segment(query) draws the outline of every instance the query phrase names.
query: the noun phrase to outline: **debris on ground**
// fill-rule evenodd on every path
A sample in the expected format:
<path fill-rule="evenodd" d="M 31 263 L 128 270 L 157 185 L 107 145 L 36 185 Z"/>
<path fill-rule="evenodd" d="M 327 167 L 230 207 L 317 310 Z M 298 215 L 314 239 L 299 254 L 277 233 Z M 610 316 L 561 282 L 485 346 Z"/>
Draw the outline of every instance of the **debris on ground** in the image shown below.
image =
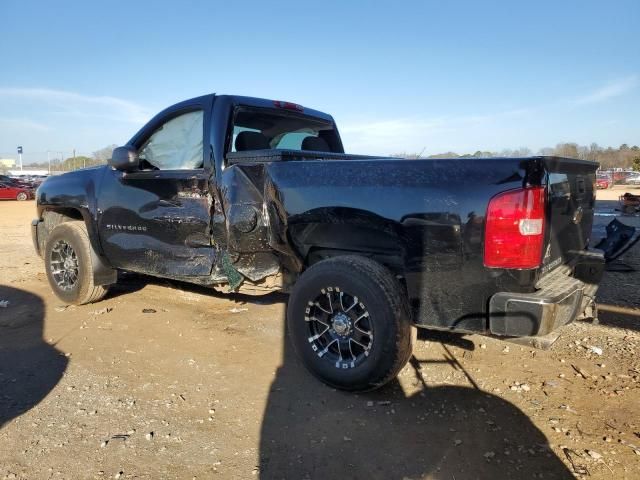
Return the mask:
<path fill-rule="evenodd" d="M 635 195 L 627 192 L 619 197 L 619 202 L 621 206 L 623 213 L 628 214 L 632 214 L 640 212 L 640 195 Z"/>
<path fill-rule="evenodd" d="M 583 369 L 582 368 L 572 364 L 572 368 L 575 370 L 578 375 L 583 377 L 585 379 L 590 379 L 591 377 L 591 375 Z"/>
<path fill-rule="evenodd" d="M 241 308 L 236 307 L 229 309 L 229 312 L 232 313 L 238 313 L 248 311 L 248 308 Z"/>
<path fill-rule="evenodd" d="M 603 349 L 599 347 L 595 346 L 588 346 L 588 351 L 597 355 L 600 356 L 603 354 Z"/>
<path fill-rule="evenodd" d="M 590 473 L 585 464 L 576 463 L 577 460 L 581 460 L 583 459 L 582 455 L 571 449 L 563 445 L 561 448 L 566 458 L 570 464 L 572 468 L 574 473 L 578 475 L 590 475 Z"/>
<path fill-rule="evenodd" d="M 143 310 L 142 308 L 142 313 L 147 314 L 153 314 L 158 312 L 155 309 L 151 308 L 144 308 Z"/>
<path fill-rule="evenodd" d="M 514 382 L 514 384 L 510 386 L 510 390 L 515 391 L 522 392 L 520 391 L 528 392 L 532 389 L 531 388 L 527 383 Z"/>
<path fill-rule="evenodd" d="M 9 305 L 9 301 L 7 300 L 0 300 L 0 308 L 5 308 Z"/>
<path fill-rule="evenodd" d="M 637 228 L 631 226 L 625 225 L 616 218 L 609 223 L 605 229 L 606 233 L 606 237 L 601 240 L 594 248 L 603 250 L 606 262 L 612 261 L 617 258 L 623 253 L 627 251 L 631 246 L 637 242 L 640 236 L 633 238 Z"/>
<path fill-rule="evenodd" d="M 602 455 L 596 451 L 592 450 L 587 450 L 587 454 L 592 458 L 596 460 L 602 459 Z"/>
<path fill-rule="evenodd" d="M 112 311 L 113 311 L 113 307 L 104 307 L 104 308 L 90 312 L 91 315 L 101 315 L 109 313 Z"/>

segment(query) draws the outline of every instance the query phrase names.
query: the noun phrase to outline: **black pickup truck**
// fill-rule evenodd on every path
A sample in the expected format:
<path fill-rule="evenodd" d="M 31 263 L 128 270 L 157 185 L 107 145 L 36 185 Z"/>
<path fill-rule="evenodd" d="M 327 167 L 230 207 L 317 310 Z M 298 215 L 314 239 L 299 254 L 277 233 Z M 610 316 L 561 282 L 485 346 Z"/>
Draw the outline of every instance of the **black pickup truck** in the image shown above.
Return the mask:
<path fill-rule="evenodd" d="M 588 248 L 594 212 L 596 163 L 557 157 L 413 160 L 346 155 L 333 117 L 292 103 L 236 96 L 206 95 L 179 103 L 159 113 L 124 146 L 115 149 L 107 166 L 80 170 L 47 179 L 37 192 L 37 219 L 31 223 L 35 247 L 44 260 L 47 275 L 54 293 L 65 302 L 78 304 L 99 301 L 117 279 L 117 269 L 207 285 L 217 290 L 256 294 L 282 291 L 290 293 L 287 314 L 288 332 L 298 353 L 311 372 L 330 385 L 347 390 L 375 389 L 395 376 L 411 356 L 415 327 L 510 337 L 543 337 L 591 308 L 604 265 L 602 253 Z"/>

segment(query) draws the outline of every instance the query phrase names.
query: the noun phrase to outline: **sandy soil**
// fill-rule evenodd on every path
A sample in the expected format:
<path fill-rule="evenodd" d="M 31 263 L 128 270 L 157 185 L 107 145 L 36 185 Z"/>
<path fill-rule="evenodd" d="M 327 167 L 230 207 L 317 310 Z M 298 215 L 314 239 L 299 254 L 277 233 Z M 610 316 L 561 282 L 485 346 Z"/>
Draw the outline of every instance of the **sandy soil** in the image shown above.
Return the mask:
<path fill-rule="evenodd" d="M 640 186 L 636 185 L 616 185 L 612 188 L 606 189 L 602 189 L 597 191 L 597 200 L 618 200 L 619 196 L 627 192 L 637 195 L 640 195 Z"/>
<path fill-rule="evenodd" d="M 606 309 L 600 313 L 600 325 L 580 321 L 565 328 L 561 339 L 547 352 L 478 336 L 421 335 L 412 360 L 394 383 L 370 395 L 352 395 L 329 389 L 307 374 L 293 355 L 284 334 L 283 321 L 286 297 L 276 295 L 255 299 L 236 295 L 226 296 L 194 287 L 131 275 L 125 276 L 107 299 L 94 305 L 64 308 L 52 294 L 30 241 L 29 222 L 34 214 L 34 202 L 0 202 L 0 299 L 10 302 L 0 310 L 0 478 L 372 478 L 387 479 L 546 478 L 551 479 L 579 477 L 629 479 L 640 477 L 640 321 L 639 273 L 607 273 L 600 298 Z M 638 247 L 624 257 L 627 264 L 640 270 Z M 621 305 L 626 313 L 610 311 Z"/>

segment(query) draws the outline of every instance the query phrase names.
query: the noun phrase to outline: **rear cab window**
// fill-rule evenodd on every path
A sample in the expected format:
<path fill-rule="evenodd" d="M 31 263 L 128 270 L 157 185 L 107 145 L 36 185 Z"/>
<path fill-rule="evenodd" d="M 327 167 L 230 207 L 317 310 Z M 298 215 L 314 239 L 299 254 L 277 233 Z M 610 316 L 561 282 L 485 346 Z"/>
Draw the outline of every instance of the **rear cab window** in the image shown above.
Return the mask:
<path fill-rule="evenodd" d="M 338 136 L 333 123 L 327 120 L 297 113 L 261 108 L 238 107 L 235 112 L 233 124 L 233 130 L 228 152 L 237 152 L 268 149 L 283 150 L 341 152 Z"/>

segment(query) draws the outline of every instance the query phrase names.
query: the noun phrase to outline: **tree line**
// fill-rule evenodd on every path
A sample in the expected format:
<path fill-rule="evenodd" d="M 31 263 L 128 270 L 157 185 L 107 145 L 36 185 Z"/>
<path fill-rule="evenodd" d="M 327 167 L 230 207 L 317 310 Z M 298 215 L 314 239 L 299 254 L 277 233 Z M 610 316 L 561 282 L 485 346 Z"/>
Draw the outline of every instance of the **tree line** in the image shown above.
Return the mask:
<path fill-rule="evenodd" d="M 583 146 L 576 143 L 561 143 L 553 147 L 546 147 L 539 150 L 536 154 L 541 155 L 553 155 L 574 158 L 599 162 L 602 169 L 621 168 L 625 169 L 632 168 L 640 171 L 640 147 L 636 145 L 630 146 L 624 143 L 617 148 L 609 147 L 601 147 L 596 142 L 588 146 Z M 484 158 L 507 157 L 524 157 L 534 155 L 533 151 L 528 148 L 520 148 L 515 150 L 507 149 L 497 152 L 479 150 L 472 154 L 459 154 L 451 151 L 422 157 L 420 154 L 402 153 L 394 155 L 403 158 L 428 158 L 432 159 L 445 158 Z"/>
<path fill-rule="evenodd" d="M 51 167 L 52 171 L 69 171 L 87 167 L 102 165 L 106 163 L 111 157 L 113 150 L 118 145 L 112 144 L 93 152 L 90 156 L 82 155 L 73 156 L 62 159 L 57 158 L 51 159 Z M 30 168 L 47 170 L 49 167 L 49 162 L 40 162 L 38 163 L 32 163 L 28 165 Z"/>

